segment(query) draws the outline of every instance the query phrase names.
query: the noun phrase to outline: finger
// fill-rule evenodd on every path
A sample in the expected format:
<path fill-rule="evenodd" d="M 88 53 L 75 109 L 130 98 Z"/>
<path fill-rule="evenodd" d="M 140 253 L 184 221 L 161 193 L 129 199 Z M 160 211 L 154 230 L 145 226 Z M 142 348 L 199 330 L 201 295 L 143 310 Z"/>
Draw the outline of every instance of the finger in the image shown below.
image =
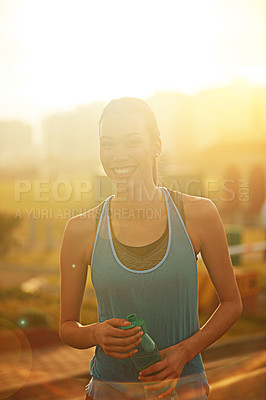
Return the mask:
<path fill-rule="evenodd" d="M 137 333 L 139 334 L 132 336 L 128 338 L 118 338 L 110 336 L 110 333 L 104 340 L 104 347 L 109 350 L 109 349 L 113 351 L 118 351 L 120 352 L 126 349 L 126 350 L 130 350 L 138 346 L 138 345 L 141 341 L 142 340 L 141 333 Z"/>
<path fill-rule="evenodd" d="M 163 360 L 156 363 L 155 363 L 151 366 L 141 371 L 139 375 L 142 377 L 145 377 L 152 374 L 161 371 L 164 367 L 165 369 L 165 361 Z"/>
<path fill-rule="evenodd" d="M 133 328 L 121 329 L 121 327 L 128 327 L 132 324 L 130 322 L 124 319 L 113 318 L 106 321 L 107 322 L 112 326 L 117 329 L 120 329 L 122 331 L 129 331 L 133 329 L 137 329 L 139 330 L 142 329 L 138 326 Z"/>
<path fill-rule="evenodd" d="M 168 388 L 162 393 L 157 397 L 160 398 L 164 398 L 169 396 L 175 389 L 178 379 L 175 379 L 175 380 L 171 382 Z"/>
<path fill-rule="evenodd" d="M 129 337 L 135 335 L 140 332 L 141 328 L 137 326 L 138 327 L 131 328 L 124 330 L 123 330 L 119 328 L 111 327 L 111 328 L 110 332 L 112 336 L 117 337 L 121 337 L 119 338 L 125 337 Z"/>
<path fill-rule="evenodd" d="M 125 319 L 113 318 L 112 318 L 108 320 L 108 323 L 113 326 L 116 327 L 124 326 L 128 326 L 132 324 L 131 323 Z"/>
<path fill-rule="evenodd" d="M 140 339 L 136 340 L 129 345 L 125 346 L 124 342 L 122 341 L 120 345 L 115 342 L 111 343 L 108 344 L 108 351 L 112 351 L 114 352 L 121 353 L 129 351 L 134 349 L 140 344 L 141 340 L 141 337 Z"/>
<path fill-rule="evenodd" d="M 166 379 L 169 375 L 169 371 L 166 369 L 164 369 L 157 373 L 156 374 L 143 377 L 139 376 L 139 379 L 143 384 L 148 383 L 154 382 L 155 383 L 161 382 L 161 381 Z"/>
<path fill-rule="evenodd" d="M 121 339 L 117 340 L 114 339 L 108 343 L 108 348 L 110 351 L 119 352 L 124 352 L 129 351 L 137 347 L 140 343 L 142 339 L 138 337 L 137 340 L 131 340 L 128 345 L 126 341 L 126 340 Z"/>
<path fill-rule="evenodd" d="M 143 333 L 144 332 L 138 332 L 138 333 L 131 336 L 120 338 L 113 338 L 114 344 L 117 345 L 130 345 L 142 339 Z"/>

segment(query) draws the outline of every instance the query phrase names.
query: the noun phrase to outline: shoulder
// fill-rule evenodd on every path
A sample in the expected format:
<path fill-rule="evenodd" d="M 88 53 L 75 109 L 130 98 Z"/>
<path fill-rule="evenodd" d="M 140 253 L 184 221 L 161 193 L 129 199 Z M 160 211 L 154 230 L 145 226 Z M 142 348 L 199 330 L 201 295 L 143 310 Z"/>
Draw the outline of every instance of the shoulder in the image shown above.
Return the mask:
<path fill-rule="evenodd" d="M 186 220 L 186 226 L 190 226 L 194 231 L 198 224 L 205 220 L 206 217 L 211 218 L 215 214 L 214 210 L 217 210 L 215 205 L 210 199 L 203 197 L 190 195 L 180 192 L 172 190 L 168 190 L 174 194 L 173 198 L 177 207 L 178 201 L 178 193 L 181 197 L 183 204 L 184 212 Z"/>
<path fill-rule="evenodd" d="M 193 218 L 202 219 L 207 216 L 210 217 L 212 216 L 215 210 L 218 210 L 213 202 L 213 201 L 208 198 L 198 196 L 194 196 L 182 193 L 182 196 L 184 208 L 186 215 L 189 218 Z"/>
<path fill-rule="evenodd" d="M 97 206 L 81 214 L 79 214 L 69 219 L 66 223 L 65 230 L 72 233 L 79 235 L 79 236 L 92 230 L 95 223 L 96 219 Z"/>
<path fill-rule="evenodd" d="M 182 193 L 185 214 L 189 225 L 192 227 L 198 238 L 201 243 L 207 238 L 211 235 L 216 233 L 217 230 L 220 230 L 223 224 L 218 210 L 214 202 L 208 198 L 196 196 L 187 195 Z"/>
<path fill-rule="evenodd" d="M 93 208 L 81 214 L 79 214 L 69 219 L 66 223 L 64 233 L 64 242 L 72 246 L 80 249 L 84 254 L 89 265 L 90 261 L 93 248 L 96 231 L 96 220 L 97 210 L 101 207 L 102 203 Z"/>
<path fill-rule="evenodd" d="M 95 229 L 97 212 L 102 210 L 102 208 L 104 201 L 103 202 L 83 213 L 77 215 L 69 219 L 66 223 L 66 229 L 73 232 L 79 234 L 77 233 L 83 234 Z"/>

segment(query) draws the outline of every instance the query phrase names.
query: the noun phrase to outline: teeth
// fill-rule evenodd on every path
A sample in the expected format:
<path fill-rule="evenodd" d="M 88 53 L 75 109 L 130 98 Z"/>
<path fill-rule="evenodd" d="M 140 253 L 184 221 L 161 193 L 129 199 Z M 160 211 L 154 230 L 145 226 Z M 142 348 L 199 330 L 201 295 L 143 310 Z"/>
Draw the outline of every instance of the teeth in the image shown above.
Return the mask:
<path fill-rule="evenodd" d="M 135 168 L 133 167 L 129 168 L 123 169 L 114 169 L 114 172 L 118 174 L 126 174 L 133 171 Z"/>

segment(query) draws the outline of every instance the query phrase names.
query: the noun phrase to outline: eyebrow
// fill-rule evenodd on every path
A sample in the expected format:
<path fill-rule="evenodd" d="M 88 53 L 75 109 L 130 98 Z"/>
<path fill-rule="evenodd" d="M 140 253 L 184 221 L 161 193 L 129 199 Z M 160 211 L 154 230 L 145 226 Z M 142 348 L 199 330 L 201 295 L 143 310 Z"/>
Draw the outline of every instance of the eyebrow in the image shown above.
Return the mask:
<path fill-rule="evenodd" d="M 135 135 L 139 135 L 142 136 L 144 135 L 138 132 L 133 132 L 128 134 L 125 136 L 127 137 Z M 110 139 L 115 140 L 110 136 L 101 136 L 100 139 Z"/>

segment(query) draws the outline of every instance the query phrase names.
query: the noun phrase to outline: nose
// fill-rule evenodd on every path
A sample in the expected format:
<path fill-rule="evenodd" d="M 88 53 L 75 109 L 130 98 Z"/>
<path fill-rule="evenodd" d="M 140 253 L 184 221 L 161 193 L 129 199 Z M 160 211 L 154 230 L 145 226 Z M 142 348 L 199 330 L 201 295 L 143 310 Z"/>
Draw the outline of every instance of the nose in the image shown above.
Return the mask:
<path fill-rule="evenodd" d="M 118 161 L 123 161 L 128 160 L 129 157 L 127 152 L 123 146 L 121 148 L 118 146 L 113 155 L 113 161 L 116 163 L 120 162 Z"/>

